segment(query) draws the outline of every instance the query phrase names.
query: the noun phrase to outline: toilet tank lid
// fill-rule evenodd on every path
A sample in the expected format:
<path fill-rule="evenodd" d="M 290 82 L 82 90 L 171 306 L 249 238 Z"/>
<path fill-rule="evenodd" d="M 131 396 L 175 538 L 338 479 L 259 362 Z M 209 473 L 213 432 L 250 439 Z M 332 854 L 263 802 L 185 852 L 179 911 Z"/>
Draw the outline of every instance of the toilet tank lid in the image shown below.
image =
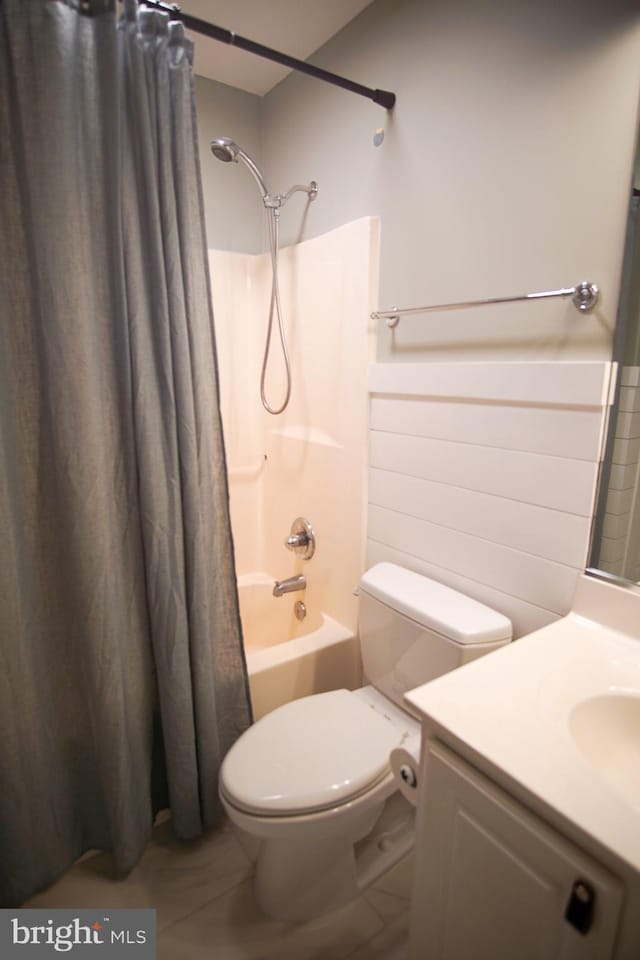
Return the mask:
<path fill-rule="evenodd" d="M 424 627 L 461 644 L 485 643 L 510 640 L 512 636 L 512 624 L 508 618 L 477 601 L 453 589 L 415 572 L 391 563 L 379 563 L 365 573 L 360 582 L 360 590 L 420 624 Z"/>

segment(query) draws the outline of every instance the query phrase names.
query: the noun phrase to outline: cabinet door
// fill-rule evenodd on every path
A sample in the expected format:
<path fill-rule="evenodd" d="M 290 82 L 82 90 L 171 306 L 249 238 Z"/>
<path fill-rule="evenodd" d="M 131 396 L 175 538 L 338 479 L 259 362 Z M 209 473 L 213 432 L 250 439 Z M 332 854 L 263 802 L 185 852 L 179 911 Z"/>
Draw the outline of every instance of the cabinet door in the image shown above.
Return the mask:
<path fill-rule="evenodd" d="M 411 960 L 608 960 L 612 958 L 622 896 L 621 883 L 607 871 L 460 758 L 440 744 L 431 742 L 428 751 L 424 794 L 418 811 L 416 868 L 411 927 Z M 564 918 L 575 882 L 583 880 L 594 893 L 592 921 L 587 932 L 581 933 Z"/>

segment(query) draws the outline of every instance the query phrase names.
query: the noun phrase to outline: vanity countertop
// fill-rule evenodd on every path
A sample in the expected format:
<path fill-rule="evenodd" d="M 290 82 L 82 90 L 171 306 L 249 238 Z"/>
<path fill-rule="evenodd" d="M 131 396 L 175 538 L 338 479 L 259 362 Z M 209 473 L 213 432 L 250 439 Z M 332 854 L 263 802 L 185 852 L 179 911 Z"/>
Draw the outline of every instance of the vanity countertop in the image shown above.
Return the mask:
<path fill-rule="evenodd" d="M 640 872 L 640 593 L 583 576 L 579 582 L 573 609 L 566 617 L 493 653 L 411 691 L 405 698 L 427 723 L 431 732 L 472 758 L 477 765 L 502 774 L 506 779 L 589 837 Z"/>

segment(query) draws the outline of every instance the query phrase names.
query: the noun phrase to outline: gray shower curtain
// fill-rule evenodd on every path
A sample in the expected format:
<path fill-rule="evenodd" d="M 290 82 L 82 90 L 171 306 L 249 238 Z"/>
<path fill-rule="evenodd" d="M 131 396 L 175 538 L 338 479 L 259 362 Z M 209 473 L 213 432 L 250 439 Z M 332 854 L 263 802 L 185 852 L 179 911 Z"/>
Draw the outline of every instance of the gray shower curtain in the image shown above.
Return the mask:
<path fill-rule="evenodd" d="M 129 0 L 117 25 L 114 0 L 0 0 L 0 906 L 14 906 L 54 878 L 88 848 L 111 849 L 118 874 L 133 866 L 149 835 L 155 809 L 169 802 L 177 835 L 193 838 L 218 817 L 217 776 L 222 755 L 251 720 L 237 604 L 197 154 L 190 44 L 176 23 Z"/>

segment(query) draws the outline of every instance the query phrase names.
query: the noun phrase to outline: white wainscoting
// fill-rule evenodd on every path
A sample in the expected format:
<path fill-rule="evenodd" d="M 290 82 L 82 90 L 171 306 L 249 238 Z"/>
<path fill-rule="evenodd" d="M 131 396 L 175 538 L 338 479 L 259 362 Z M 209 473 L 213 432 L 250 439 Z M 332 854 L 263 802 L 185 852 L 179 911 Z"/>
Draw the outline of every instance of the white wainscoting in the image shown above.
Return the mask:
<path fill-rule="evenodd" d="M 503 362 L 493 363 L 374 364 L 370 367 L 371 431 L 368 530 L 368 564 L 388 560 L 421 572 L 468 594 L 509 616 L 519 637 L 564 615 L 570 608 L 577 576 L 586 565 L 610 385 L 611 364 L 602 362 Z"/>

